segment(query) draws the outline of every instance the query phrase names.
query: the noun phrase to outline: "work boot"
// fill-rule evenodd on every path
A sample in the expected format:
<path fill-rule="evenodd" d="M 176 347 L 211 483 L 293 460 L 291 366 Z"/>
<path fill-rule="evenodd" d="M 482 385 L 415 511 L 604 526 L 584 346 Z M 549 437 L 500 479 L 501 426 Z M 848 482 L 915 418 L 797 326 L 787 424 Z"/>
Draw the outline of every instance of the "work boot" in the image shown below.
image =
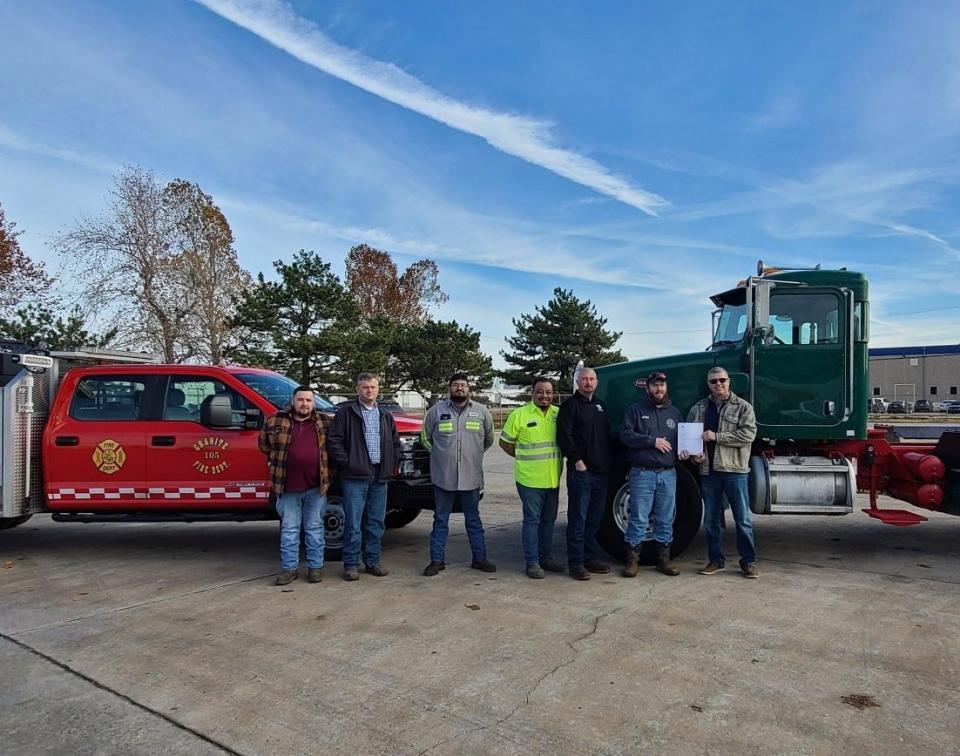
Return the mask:
<path fill-rule="evenodd" d="M 298 572 L 295 568 L 294 570 L 285 570 L 280 573 L 276 579 L 276 585 L 280 586 L 287 585 L 298 578 Z"/>
<path fill-rule="evenodd" d="M 322 568 L 309 568 L 308 571 L 307 579 L 309 583 L 317 583 L 322 581 Z"/>
<path fill-rule="evenodd" d="M 585 568 L 590 572 L 596 574 L 608 574 L 610 571 L 610 566 L 607 564 L 599 560 L 590 560 L 585 563 Z"/>
<path fill-rule="evenodd" d="M 705 567 L 699 570 L 699 574 L 704 575 L 713 575 L 725 569 L 725 565 L 718 564 L 710 561 Z"/>
<path fill-rule="evenodd" d="M 550 557 L 540 560 L 539 565 L 543 570 L 558 573 L 562 573 L 566 571 L 566 567 L 558 561 Z"/>
<path fill-rule="evenodd" d="M 496 572 L 496 566 L 485 558 L 481 559 L 474 559 L 471 564 L 471 568 L 488 573 Z"/>
<path fill-rule="evenodd" d="M 662 573 L 669 576 L 676 576 L 680 574 L 680 570 L 672 564 L 670 557 L 670 548 L 668 544 L 658 544 L 656 569 Z"/>
<path fill-rule="evenodd" d="M 379 577 L 387 576 L 389 572 L 378 564 L 371 566 L 365 566 L 365 572 L 372 575 Z"/>
<path fill-rule="evenodd" d="M 526 574 L 528 578 L 535 579 L 543 579 L 545 575 L 544 571 L 540 565 L 536 564 L 526 566 Z"/>
<path fill-rule="evenodd" d="M 639 554 L 637 549 L 633 547 L 627 549 L 626 562 L 623 571 L 623 577 L 630 578 L 636 577 L 639 572 Z"/>
<path fill-rule="evenodd" d="M 423 576 L 434 576 L 445 569 L 445 561 L 431 561 L 423 572 Z"/>
<path fill-rule="evenodd" d="M 741 571 L 742 575 L 746 578 L 755 579 L 759 578 L 759 574 L 755 564 L 752 563 L 741 566 Z"/>
<path fill-rule="evenodd" d="M 583 565 L 579 565 L 570 567 L 569 573 L 575 580 L 582 581 L 590 580 L 590 574 Z"/>
<path fill-rule="evenodd" d="M 359 572 L 356 567 L 352 567 L 344 569 L 343 576 L 344 581 L 359 581 Z"/>

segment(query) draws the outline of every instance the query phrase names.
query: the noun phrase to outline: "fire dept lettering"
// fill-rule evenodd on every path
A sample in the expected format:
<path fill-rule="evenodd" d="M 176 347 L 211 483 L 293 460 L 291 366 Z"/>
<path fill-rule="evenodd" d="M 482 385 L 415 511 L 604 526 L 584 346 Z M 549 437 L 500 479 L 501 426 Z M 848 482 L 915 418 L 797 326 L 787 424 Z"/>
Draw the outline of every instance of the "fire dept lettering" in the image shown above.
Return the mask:
<path fill-rule="evenodd" d="M 193 468 L 202 474 L 213 475 L 219 474 L 230 468 L 230 462 L 222 458 L 222 454 L 230 447 L 230 443 L 221 437 L 206 437 L 199 440 L 193 447 L 195 451 L 199 453 L 199 458 L 193 462 Z"/>
<path fill-rule="evenodd" d="M 119 471 L 125 462 L 126 458 L 125 452 L 119 443 L 111 439 L 105 439 L 98 444 L 95 449 L 92 456 L 93 462 L 99 471 L 107 475 L 111 475 Z"/>

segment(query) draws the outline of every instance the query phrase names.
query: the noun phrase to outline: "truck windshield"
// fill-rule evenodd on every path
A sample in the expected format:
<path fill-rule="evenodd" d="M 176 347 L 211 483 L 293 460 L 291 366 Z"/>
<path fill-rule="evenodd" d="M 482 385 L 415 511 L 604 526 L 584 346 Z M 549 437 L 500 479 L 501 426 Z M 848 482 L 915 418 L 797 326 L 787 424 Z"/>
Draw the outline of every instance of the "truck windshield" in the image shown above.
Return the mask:
<path fill-rule="evenodd" d="M 234 376 L 249 387 L 279 410 L 289 405 L 291 401 L 293 391 L 299 384 L 288 377 L 277 374 L 249 373 L 239 373 Z M 321 410 L 330 410 L 335 406 L 326 399 L 315 394 L 316 409 Z"/>
<path fill-rule="evenodd" d="M 746 304 L 731 304 L 725 303 L 721 310 L 714 339 L 714 345 L 739 343 L 743 338 L 747 325 L 747 313 Z"/>

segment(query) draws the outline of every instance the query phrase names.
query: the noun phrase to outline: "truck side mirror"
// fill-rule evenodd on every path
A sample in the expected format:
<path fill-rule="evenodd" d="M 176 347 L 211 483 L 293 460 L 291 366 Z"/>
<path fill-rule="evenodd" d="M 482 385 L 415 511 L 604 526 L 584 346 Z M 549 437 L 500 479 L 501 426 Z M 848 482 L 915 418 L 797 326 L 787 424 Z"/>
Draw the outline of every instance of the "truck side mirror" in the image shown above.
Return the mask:
<path fill-rule="evenodd" d="M 244 410 L 244 429 L 259 429 L 263 423 L 263 414 L 260 409 L 255 407 L 253 408 L 248 408 Z"/>
<path fill-rule="evenodd" d="M 234 426 L 232 405 L 230 396 L 225 394 L 214 394 L 204 399 L 200 406 L 200 420 L 202 425 L 215 428 L 228 428 Z"/>

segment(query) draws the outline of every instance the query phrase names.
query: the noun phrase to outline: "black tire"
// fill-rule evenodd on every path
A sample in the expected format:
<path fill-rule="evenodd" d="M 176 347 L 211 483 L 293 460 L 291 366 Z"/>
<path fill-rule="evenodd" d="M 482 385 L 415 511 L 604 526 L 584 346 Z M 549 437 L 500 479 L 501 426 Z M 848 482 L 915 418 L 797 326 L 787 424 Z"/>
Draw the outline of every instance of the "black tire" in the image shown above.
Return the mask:
<path fill-rule="evenodd" d="M 28 514 L 10 518 L 0 518 L 0 530 L 12 529 L 28 521 L 32 516 L 32 514 Z"/>
<path fill-rule="evenodd" d="M 324 558 L 326 562 L 342 561 L 344 529 L 344 516 L 342 496 L 340 492 L 331 490 L 328 494 L 326 511 L 324 516 L 325 544 Z"/>
<path fill-rule="evenodd" d="M 395 509 L 387 512 L 385 516 L 385 524 L 386 528 L 391 529 L 401 528 L 413 522 L 418 516 L 422 510 L 417 507 L 411 507 L 407 508 Z"/>
<path fill-rule="evenodd" d="M 678 557 L 688 548 L 698 533 L 702 522 L 703 506 L 697 479 L 686 465 L 677 465 L 677 476 L 676 512 L 671 550 L 671 557 Z M 603 518 L 597 536 L 600 546 L 616 560 L 625 561 L 626 551 L 624 536 L 629 498 L 629 487 L 624 470 L 610 476 L 608 496 Z M 657 561 L 653 542 L 646 542 L 640 554 L 641 564 L 652 565 Z"/>

